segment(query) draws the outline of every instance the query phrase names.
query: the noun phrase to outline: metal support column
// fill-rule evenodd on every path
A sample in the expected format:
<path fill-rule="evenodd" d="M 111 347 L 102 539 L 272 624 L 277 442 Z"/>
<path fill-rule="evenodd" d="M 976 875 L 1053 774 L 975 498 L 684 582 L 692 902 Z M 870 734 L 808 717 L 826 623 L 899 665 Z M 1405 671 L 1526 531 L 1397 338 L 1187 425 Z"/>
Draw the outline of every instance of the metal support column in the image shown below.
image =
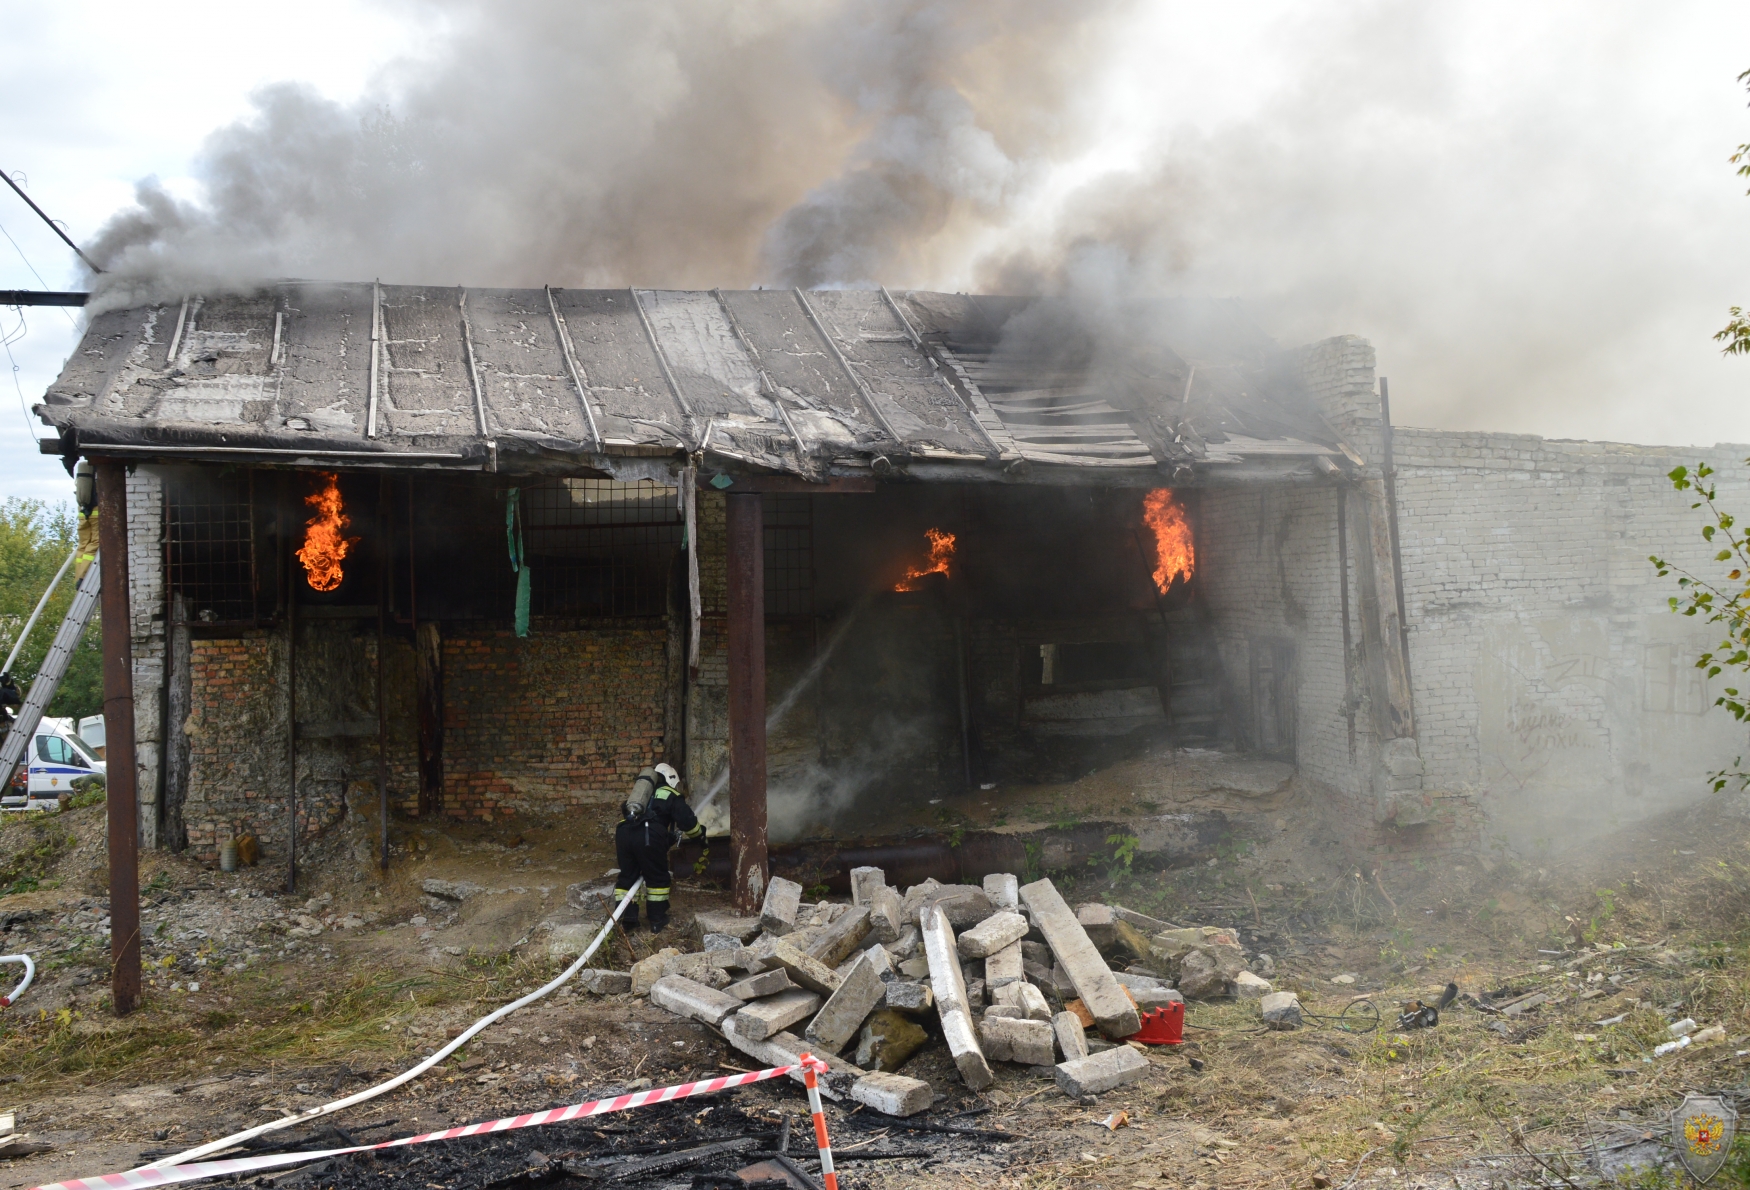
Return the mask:
<path fill-rule="evenodd" d="M 137 1004 L 141 983 L 139 918 L 137 770 L 135 748 L 135 713 L 133 700 L 125 465 L 117 460 L 99 459 L 95 466 L 99 505 L 99 550 L 106 747 L 112 1002 L 117 1016 L 129 1013 Z"/>
<path fill-rule="evenodd" d="M 760 493 L 731 493 L 727 495 L 727 584 L 731 839 L 734 904 L 743 912 L 755 911 L 762 905 L 768 878 L 767 848 L 766 695 L 763 578 L 764 565 L 763 498 Z"/>

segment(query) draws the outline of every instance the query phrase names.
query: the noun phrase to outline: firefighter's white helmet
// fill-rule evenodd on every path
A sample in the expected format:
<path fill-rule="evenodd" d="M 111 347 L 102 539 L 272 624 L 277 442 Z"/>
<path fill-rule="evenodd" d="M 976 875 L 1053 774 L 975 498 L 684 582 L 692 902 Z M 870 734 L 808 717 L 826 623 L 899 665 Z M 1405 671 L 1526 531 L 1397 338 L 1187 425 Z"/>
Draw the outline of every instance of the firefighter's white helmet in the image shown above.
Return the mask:
<path fill-rule="evenodd" d="M 680 775 L 676 769 L 665 762 L 656 764 L 653 769 L 661 778 L 667 787 L 679 789 Z"/>

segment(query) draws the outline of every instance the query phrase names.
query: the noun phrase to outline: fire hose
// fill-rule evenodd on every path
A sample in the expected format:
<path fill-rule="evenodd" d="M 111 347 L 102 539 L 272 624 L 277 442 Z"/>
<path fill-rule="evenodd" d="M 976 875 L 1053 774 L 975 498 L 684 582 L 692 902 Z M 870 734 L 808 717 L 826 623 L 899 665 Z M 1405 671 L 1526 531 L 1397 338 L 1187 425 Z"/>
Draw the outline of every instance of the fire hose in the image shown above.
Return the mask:
<path fill-rule="evenodd" d="M 0 1008 L 8 1007 L 15 1003 L 29 987 L 34 977 L 35 969 L 33 960 L 25 953 L 15 955 L 0 955 L 0 964 L 23 964 L 24 973 L 20 981 L 10 994 L 0 997 Z"/>
<path fill-rule="evenodd" d="M 365 1102 L 418 1078 L 458 1050 L 483 1030 L 512 1013 L 544 997 L 568 982 L 583 968 L 618 923 L 627 906 L 645 886 L 641 877 L 629 889 L 595 937 L 573 964 L 547 984 L 483 1017 L 450 1042 L 402 1074 L 347 1097 L 263 1124 L 162 1159 L 140 1168 L 157 1168 L 185 1164 L 232 1147 L 264 1134 L 325 1116 Z M 703 811 L 727 783 L 725 773 L 701 801 L 698 809 Z"/>

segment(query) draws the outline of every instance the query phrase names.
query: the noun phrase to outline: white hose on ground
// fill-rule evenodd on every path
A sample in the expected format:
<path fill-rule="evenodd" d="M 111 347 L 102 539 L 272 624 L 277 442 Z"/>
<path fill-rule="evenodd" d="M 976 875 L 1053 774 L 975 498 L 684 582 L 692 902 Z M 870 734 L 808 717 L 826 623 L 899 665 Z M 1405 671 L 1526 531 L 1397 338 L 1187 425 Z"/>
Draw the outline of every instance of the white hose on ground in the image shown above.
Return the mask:
<path fill-rule="evenodd" d="M 8 1007 L 15 1003 L 29 987 L 34 977 L 35 968 L 33 960 L 25 953 L 15 955 L 0 955 L 0 964 L 23 964 L 24 972 L 22 979 L 9 995 L 0 996 L 0 1008 Z"/>

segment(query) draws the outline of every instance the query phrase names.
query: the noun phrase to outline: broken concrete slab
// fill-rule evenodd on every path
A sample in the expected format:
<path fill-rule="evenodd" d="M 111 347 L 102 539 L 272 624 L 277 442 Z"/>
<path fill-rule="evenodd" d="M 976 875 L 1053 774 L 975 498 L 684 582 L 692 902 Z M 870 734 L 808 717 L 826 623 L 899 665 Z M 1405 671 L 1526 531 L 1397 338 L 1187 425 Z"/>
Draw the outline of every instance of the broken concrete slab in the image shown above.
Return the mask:
<path fill-rule="evenodd" d="M 1111 1049 L 1082 1058 L 1066 1061 L 1055 1066 L 1056 1085 L 1069 1096 L 1078 1099 L 1085 1095 L 1102 1093 L 1137 1081 L 1147 1072 L 1149 1064 L 1146 1058 L 1128 1045 L 1114 1045 Z"/>
<path fill-rule="evenodd" d="M 1021 945 L 1017 942 L 985 957 L 984 976 L 987 989 L 994 994 L 995 990 L 1007 984 L 1023 981 L 1025 977 Z"/>
<path fill-rule="evenodd" d="M 983 1018 L 1003 1017 L 1021 1020 L 1028 1019 L 1025 1010 L 1016 1004 L 994 1004 L 985 1009 L 983 1013 Z"/>
<path fill-rule="evenodd" d="M 857 1065 L 868 1070 L 894 1072 L 929 1040 L 927 1032 L 903 1013 L 890 1008 L 880 1008 L 871 1014 L 859 1031 L 854 1058 Z"/>
<path fill-rule="evenodd" d="M 740 949 L 742 945 L 741 941 L 732 935 L 720 933 L 705 933 L 701 939 L 702 949 L 708 952 L 721 950 Z"/>
<path fill-rule="evenodd" d="M 921 917 L 924 910 L 931 907 L 939 908 L 944 912 L 951 927 L 956 930 L 971 928 L 996 912 L 996 907 L 980 888 L 968 885 L 942 885 L 925 896 L 914 919 L 921 925 Z"/>
<path fill-rule="evenodd" d="M 906 926 L 903 904 L 898 894 L 891 888 L 884 885 L 872 894 L 868 906 L 871 931 L 878 940 L 885 944 L 897 942 Z"/>
<path fill-rule="evenodd" d="M 873 961 L 865 957 L 859 959 L 837 989 L 828 999 L 808 1026 L 804 1036 L 815 1041 L 828 1052 L 837 1053 L 855 1036 L 865 1020 L 884 999 L 886 987 L 876 970 Z"/>
<path fill-rule="evenodd" d="M 850 1088 L 849 1098 L 877 1112 L 896 1117 L 903 1118 L 925 1110 L 933 1103 L 934 1095 L 932 1086 L 924 1081 L 884 1071 L 871 1071 L 855 1081 Z"/>
<path fill-rule="evenodd" d="M 1151 941 L 1158 947 L 1170 952 L 1194 946 L 1205 945 L 1228 946 L 1238 950 L 1240 945 L 1236 930 L 1231 928 L 1217 927 L 1184 927 L 1162 931 L 1152 936 Z"/>
<path fill-rule="evenodd" d="M 986 1004 L 987 1000 L 986 985 L 981 977 L 967 978 L 963 968 L 962 975 L 962 985 L 965 989 L 966 1002 L 969 1008 L 975 1010 Z"/>
<path fill-rule="evenodd" d="M 773 876 L 768 886 L 760 916 L 760 921 L 763 928 L 779 935 L 791 932 L 796 928 L 803 890 L 800 884 L 782 877 Z"/>
<path fill-rule="evenodd" d="M 631 969 L 631 991 L 636 995 L 647 995 L 651 987 L 660 979 L 669 973 L 668 960 L 679 957 L 682 952 L 674 948 L 664 948 L 634 964 Z"/>
<path fill-rule="evenodd" d="M 765 1040 L 812 1015 L 820 1006 L 821 998 L 818 993 L 798 988 L 745 1004 L 738 1003 L 737 1011 L 732 1015 L 739 1033 L 751 1040 Z"/>
<path fill-rule="evenodd" d="M 1043 994 L 1029 982 L 1021 981 L 999 987 L 994 995 L 996 1004 L 1015 1007 L 1028 1019 L 1049 1021 L 1052 1015 Z"/>
<path fill-rule="evenodd" d="M 1074 1013 L 1063 1011 L 1052 1016 L 1051 1024 L 1059 1051 L 1064 1061 L 1072 1061 L 1089 1056 L 1089 1049 L 1084 1026 Z"/>
<path fill-rule="evenodd" d="M 749 1037 L 741 1030 L 738 1013 L 725 1019 L 722 1026 L 723 1035 L 733 1046 L 765 1066 L 792 1065 L 802 1053 L 813 1053 L 814 1047 L 796 1035 L 786 1031 L 762 1038 Z M 834 1100 L 840 1100 L 848 1096 L 852 1084 L 866 1073 L 852 1064 L 832 1055 L 815 1055 L 828 1064 L 830 1073 L 818 1079 L 821 1093 Z M 804 1072 L 796 1071 L 789 1076 L 800 1085 L 804 1083 Z"/>
<path fill-rule="evenodd" d="M 1050 880 L 1046 879 L 1021 886 L 1020 899 L 1031 911 L 1055 956 L 1063 966 L 1077 994 L 1093 1015 L 1098 1026 L 1107 1036 L 1117 1038 L 1128 1037 L 1140 1029 L 1140 1016 L 1135 1006 L 1119 986 L 1096 948 Z"/>
<path fill-rule="evenodd" d="M 485 887 L 468 881 L 450 881 L 434 878 L 426 878 L 421 885 L 422 891 L 429 895 L 456 902 L 460 902 L 480 893 L 487 891 Z"/>
<path fill-rule="evenodd" d="M 732 937 L 740 944 L 745 945 L 758 936 L 762 926 L 761 919 L 756 916 L 745 916 L 725 911 L 703 911 L 695 914 L 693 929 L 701 938 L 708 934 L 720 934 Z"/>
<path fill-rule="evenodd" d="M 907 958 L 920 952 L 921 937 L 916 923 L 907 922 L 901 926 L 899 937 L 893 942 L 887 945 L 890 952 L 897 959 Z"/>
<path fill-rule="evenodd" d="M 1076 908 L 1077 921 L 1097 947 L 1104 948 L 1112 944 L 1114 927 L 1118 919 L 1112 907 L 1102 903 L 1087 903 Z"/>
<path fill-rule="evenodd" d="M 873 896 L 880 889 L 886 887 L 884 871 L 877 867 L 863 866 L 854 868 L 849 872 L 853 907 L 869 908 L 873 903 Z"/>
<path fill-rule="evenodd" d="M 923 956 L 916 956 L 902 960 L 897 965 L 897 969 L 900 975 L 912 979 L 922 979 L 928 977 L 930 972 L 927 958 Z"/>
<path fill-rule="evenodd" d="M 629 993 L 632 989 L 632 978 L 631 973 L 604 969 L 585 968 L 576 977 L 579 983 L 585 990 L 598 995 L 620 994 Z"/>
<path fill-rule="evenodd" d="M 744 1008 L 741 1000 L 680 975 L 668 975 L 658 980 L 651 988 L 650 997 L 652 1003 L 666 1010 L 716 1027 L 728 1016 Z"/>
<path fill-rule="evenodd" d="M 1226 997 L 1234 994 L 1236 978 L 1242 973 L 1240 951 L 1223 946 L 1200 946 L 1189 949 L 1179 960 L 1177 985 L 1180 992 L 1188 999 L 1213 999 Z"/>
<path fill-rule="evenodd" d="M 931 979 L 944 1038 L 964 1082 L 970 1089 L 980 1090 L 992 1084 L 994 1078 L 973 1028 L 960 966 L 955 936 L 946 914 L 932 907 L 925 910 L 920 931 L 929 964 Z"/>
<path fill-rule="evenodd" d="M 769 966 L 782 967 L 798 986 L 829 997 L 837 989 L 841 980 L 833 970 L 812 957 L 798 951 L 780 940 L 774 944 L 767 960 Z"/>
<path fill-rule="evenodd" d="M 906 920 L 915 924 L 925 899 L 937 890 L 944 886 L 932 877 L 925 880 L 906 889 L 902 901 L 902 906 Z"/>
<path fill-rule="evenodd" d="M 845 912 L 821 928 L 820 932 L 804 952 L 828 967 L 835 967 L 859 947 L 868 936 L 870 929 L 870 911 L 866 908 L 854 908 Z"/>
<path fill-rule="evenodd" d="M 1121 985 L 1129 989 L 1134 993 L 1168 986 L 1166 981 L 1158 977 L 1132 971 L 1130 972 L 1114 972 L 1114 979 Z"/>
<path fill-rule="evenodd" d="M 886 984 L 884 1001 L 887 1007 L 905 1012 L 922 1014 L 934 1008 L 934 998 L 932 988 L 928 983 L 914 980 L 898 979 Z"/>
<path fill-rule="evenodd" d="M 1055 960 L 1049 947 L 1042 942 L 1024 940 L 1021 944 L 1024 962 L 1035 964 L 1049 971 Z"/>
<path fill-rule="evenodd" d="M 1010 1061 L 1030 1065 L 1052 1065 L 1055 1055 L 1055 1041 L 1052 1026 L 1046 1022 L 992 1016 L 988 1015 L 979 1024 L 979 1036 L 987 1059 L 995 1061 Z"/>
<path fill-rule="evenodd" d="M 1234 996 L 1241 999 L 1258 999 L 1273 991 L 1272 983 L 1248 971 L 1241 970 L 1235 977 L 1233 983 Z"/>
<path fill-rule="evenodd" d="M 1271 992 L 1261 997 L 1259 1004 L 1262 1021 L 1272 1029 L 1287 1030 L 1298 1028 L 1302 1023 L 1302 1008 L 1295 994 L 1288 992 Z"/>
<path fill-rule="evenodd" d="M 1175 989 L 1158 987 L 1152 989 L 1134 990 L 1126 989 L 1141 1011 L 1147 1011 L 1173 1003 L 1185 1003 L 1183 995 Z"/>
<path fill-rule="evenodd" d="M 1021 942 L 1029 930 L 1028 922 L 1019 913 L 1000 910 L 958 935 L 957 942 L 961 956 L 970 959 L 982 959 Z"/>
<path fill-rule="evenodd" d="M 996 873 L 984 876 L 982 883 L 983 890 L 997 909 L 1012 910 L 1018 909 L 1018 878 L 1012 873 Z"/>
<path fill-rule="evenodd" d="M 786 971 L 779 969 L 757 974 L 729 985 L 723 989 L 724 993 L 744 1002 L 752 1001 L 795 988 Z"/>
<path fill-rule="evenodd" d="M 1146 935 L 1152 935 L 1175 928 L 1172 923 L 1145 915 L 1121 906 L 1113 906 L 1113 911 L 1117 917 L 1142 931 Z"/>

